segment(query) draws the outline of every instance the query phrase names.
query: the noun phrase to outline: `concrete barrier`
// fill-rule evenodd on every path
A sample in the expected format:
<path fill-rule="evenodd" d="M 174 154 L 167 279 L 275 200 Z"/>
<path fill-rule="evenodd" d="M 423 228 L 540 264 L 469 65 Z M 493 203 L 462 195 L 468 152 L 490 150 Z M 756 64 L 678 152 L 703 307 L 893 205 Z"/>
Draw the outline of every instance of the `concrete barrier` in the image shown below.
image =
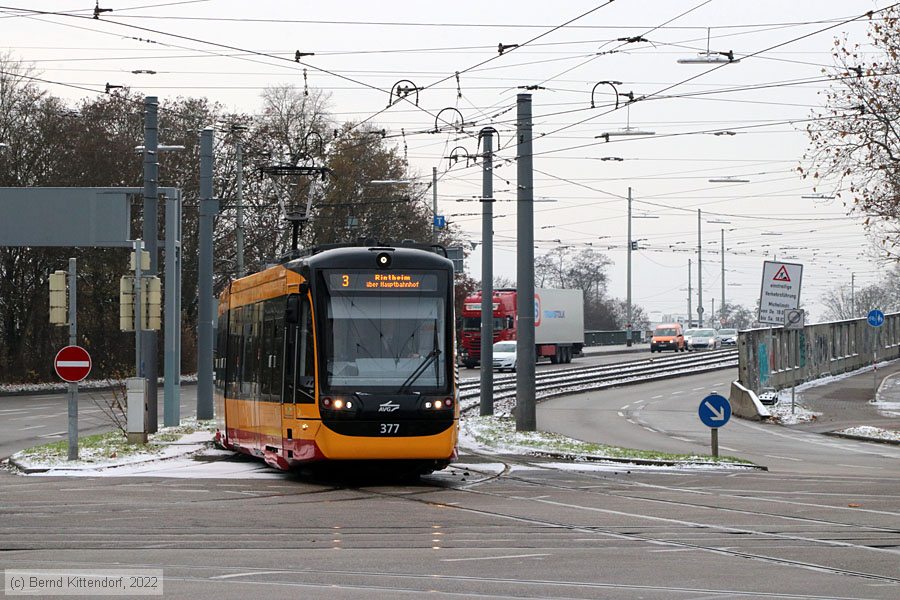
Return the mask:
<path fill-rule="evenodd" d="M 738 381 L 734 381 L 731 385 L 729 400 L 732 408 L 732 414 L 739 417 L 750 420 L 762 420 L 770 418 L 771 414 L 768 410 L 759 400 L 755 392 L 746 388 Z"/>

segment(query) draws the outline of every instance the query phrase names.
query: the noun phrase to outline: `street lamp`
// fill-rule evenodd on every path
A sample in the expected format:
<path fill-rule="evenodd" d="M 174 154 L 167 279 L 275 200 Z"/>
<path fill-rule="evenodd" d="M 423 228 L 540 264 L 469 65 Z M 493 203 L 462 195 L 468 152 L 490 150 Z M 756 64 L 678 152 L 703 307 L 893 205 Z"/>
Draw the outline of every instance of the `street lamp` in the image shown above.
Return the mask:
<path fill-rule="evenodd" d="M 599 135 L 595 136 L 595 139 L 603 139 L 607 142 L 609 142 L 610 137 L 633 136 L 648 136 L 655 135 L 654 131 L 641 130 L 641 129 L 630 126 L 630 103 L 626 109 L 626 126 L 622 129 L 604 132 Z"/>
<path fill-rule="evenodd" d="M 740 59 L 735 59 L 732 51 L 721 52 L 721 51 L 708 52 L 700 52 L 694 57 L 678 59 L 676 63 L 683 64 L 727 64 L 740 62 Z"/>
<path fill-rule="evenodd" d="M 716 177 L 708 179 L 708 182 L 713 183 L 749 183 L 751 180 L 732 176 L 726 176 L 722 177 Z"/>
<path fill-rule="evenodd" d="M 694 57 L 678 59 L 676 63 L 683 64 L 723 64 L 740 62 L 740 58 L 735 60 L 733 50 L 725 51 L 710 51 L 710 38 L 711 28 L 707 28 L 707 48 L 705 52 L 700 52 Z"/>

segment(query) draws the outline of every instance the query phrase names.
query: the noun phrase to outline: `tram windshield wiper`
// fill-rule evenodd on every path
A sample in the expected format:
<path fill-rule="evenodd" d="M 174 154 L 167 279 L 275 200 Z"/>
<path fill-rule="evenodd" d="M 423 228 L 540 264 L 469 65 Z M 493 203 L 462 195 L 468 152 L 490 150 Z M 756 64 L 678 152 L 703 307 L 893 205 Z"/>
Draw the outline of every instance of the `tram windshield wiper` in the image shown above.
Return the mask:
<path fill-rule="evenodd" d="M 424 359 L 403 383 L 398 390 L 397 393 L 401 393 L 415 382 L 425 371 L 431 363 L 435 361 L 437 357 L 442 351 L 436 348 L 428 353 Z"/>

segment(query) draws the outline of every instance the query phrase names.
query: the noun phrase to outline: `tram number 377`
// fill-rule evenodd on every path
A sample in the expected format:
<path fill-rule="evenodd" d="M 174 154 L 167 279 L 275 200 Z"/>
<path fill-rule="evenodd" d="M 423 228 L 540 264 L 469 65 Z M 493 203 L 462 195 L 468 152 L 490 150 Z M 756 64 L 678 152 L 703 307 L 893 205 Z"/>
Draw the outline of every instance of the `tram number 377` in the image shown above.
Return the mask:
<path fill-rule="evenodd" d="M 379 433 L 384 435 L 395 434 L 399 432 L 399 423 L 381 423 Z"/>

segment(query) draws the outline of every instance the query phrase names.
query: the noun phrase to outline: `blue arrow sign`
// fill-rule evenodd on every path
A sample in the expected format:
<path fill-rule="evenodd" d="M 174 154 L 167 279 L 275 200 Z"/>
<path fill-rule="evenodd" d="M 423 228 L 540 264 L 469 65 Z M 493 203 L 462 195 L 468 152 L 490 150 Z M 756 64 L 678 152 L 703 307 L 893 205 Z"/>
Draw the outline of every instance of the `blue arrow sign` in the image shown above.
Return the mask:
<path fill-rule="evenodd" d="M 713 393 L 704 398 L 701 402 L 698 411 L 699 416 L 703 424 L 711 428 L 718 428 L 723 426 L 729 421 L 731 414 L 731 407 L 729 401 L 724 397 L 718 394 Z"/>
<path fill-rule="evenodd" d="M 884 324 L 885 317 L 884 313 L 880 310 L 876 309 L 872 309 L 868 314 L 867 319 L 868 324 L 873 327 L 880 327 Z"/>

